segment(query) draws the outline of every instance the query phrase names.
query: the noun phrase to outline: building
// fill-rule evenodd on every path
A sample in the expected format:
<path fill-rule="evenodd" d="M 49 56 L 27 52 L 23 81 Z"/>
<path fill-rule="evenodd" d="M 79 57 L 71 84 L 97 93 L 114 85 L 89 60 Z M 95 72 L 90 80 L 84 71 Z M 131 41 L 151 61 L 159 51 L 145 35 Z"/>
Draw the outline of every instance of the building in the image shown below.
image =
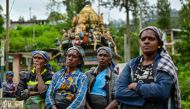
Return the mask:
<path fill-rule="evenodd" d="M 15 28 L 16 30 L 17 26 L 31 26 L 37 24 L 41 25 L 48 24 L 48 20 L 38 20 L 32 21 L 34 20 L 31 20 L 27 21 L 10 21 L 10 28 Z"/>
<path fill-rule="evenodd" d="M 167 29 L 169 30 L 164 30 L 163 37 L 164 42 L 164 46 L 170 54 L 175 55 L 173 54 L 177 54 L 176 50 L 175 49 L 175 42 L 179 41 L 180 39 L 180 34 L 181 30 L 179 29 Z"/>

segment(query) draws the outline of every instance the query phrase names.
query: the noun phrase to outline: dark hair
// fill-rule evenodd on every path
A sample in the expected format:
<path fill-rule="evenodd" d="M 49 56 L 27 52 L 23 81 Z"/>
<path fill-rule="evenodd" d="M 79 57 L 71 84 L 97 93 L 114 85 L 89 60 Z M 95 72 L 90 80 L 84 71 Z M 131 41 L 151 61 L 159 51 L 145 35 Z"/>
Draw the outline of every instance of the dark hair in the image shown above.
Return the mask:
<path fill-rule="evenodd" d="M 161 46 L 163 46 L 163 42 L 159 37 L 158 33 L 152 30 L 155 34 L 156 37 L 158 41 L 158 44 Z M 150 28 L 149 30 L 151 30 Z"/>
<path fill-rule="evenodd" d="M 79 57 L 81 61 L 81 65 L 80 63 L 77 67 L 78 68 L 82 71 L 82 68 L 84 64 L 84 61 L 82 56 L 79 52 Z"/>

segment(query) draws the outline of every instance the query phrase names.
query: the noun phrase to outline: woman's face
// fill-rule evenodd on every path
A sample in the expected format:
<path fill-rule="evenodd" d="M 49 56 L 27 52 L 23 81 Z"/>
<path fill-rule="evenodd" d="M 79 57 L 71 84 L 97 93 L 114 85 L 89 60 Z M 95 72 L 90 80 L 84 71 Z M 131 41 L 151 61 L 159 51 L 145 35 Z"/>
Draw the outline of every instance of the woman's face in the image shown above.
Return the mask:
<path fill-rule="evenodd" d="M 156 35 L 154 31 L 150 30 L 146 30 L 141 34 L 140 41 L 140 46 L 143 53 L 144 54 L 146 54 L 151 55 L 156 53 L 158 49 L 159 43 L 158 42 L 158 38 L 157 40 Z"/>
<path fill-rule="evenodd" d="M 8 81 L 12 81 L 13 80 L 13 76 L 7 75 L 6 76 L 6 80 Z"/>
<path fill-rule="evenodd" d="M 81 64 L 80 56 L 78 52 L 79 51 L 77 51 L 73 49 L 72 49 L 70 50 L 69 50 L 66 56 L 66 66 L 72 68 L 77 68 L 78 65 Z"/>
<path fill-rule="evenodd" d="M 45 66 L 46 62 L 46 61 L 43 57 L 42 55 L 38 54 L 37 54 L 33 56 L 33 67 L 36 68 L 43 68 Z"/>
<path fill-rule="evenodd" d="M 112 59 L 111 58 L 109 54 L 104 50 L 100 50 L 97 55 L 98 66 L 99 65 L 101 67 L 105 67 L 105 68 L 109 66 L 111 62 Z"/>

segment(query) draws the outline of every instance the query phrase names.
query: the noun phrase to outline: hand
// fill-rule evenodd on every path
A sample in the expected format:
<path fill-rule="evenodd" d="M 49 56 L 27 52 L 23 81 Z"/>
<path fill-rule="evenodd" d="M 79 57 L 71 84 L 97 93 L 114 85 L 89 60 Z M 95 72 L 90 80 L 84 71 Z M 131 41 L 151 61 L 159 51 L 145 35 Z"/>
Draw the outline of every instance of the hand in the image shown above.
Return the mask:
<path fill-rule="evenodd" d="M 118 105 L 118 102 L 115 100 L 114 100 L 109 104 L 108 105 L 105 109 L 117 109 Z"/>
<path fill-rule="evenodd" d="M 55 105 L 53 105 L 51 109 L 57 109 Z"/>
<path fill-rule="evenodd" d="M 133 90 L 135 90 L 137 85 L 137 83 L 131 83 L 128 85 L 128 89 Z"/>
<path fill-rule="evenodd" d="M 11 93 L 15 93 L 12 91 L 8 91 L 8 93 L 13 94 Z"/>
<path fill-rule="evenodd" d="M 85 105 L 86 109 L 91 109 L 91 108 L 87 101 L 86 101 Z"/>

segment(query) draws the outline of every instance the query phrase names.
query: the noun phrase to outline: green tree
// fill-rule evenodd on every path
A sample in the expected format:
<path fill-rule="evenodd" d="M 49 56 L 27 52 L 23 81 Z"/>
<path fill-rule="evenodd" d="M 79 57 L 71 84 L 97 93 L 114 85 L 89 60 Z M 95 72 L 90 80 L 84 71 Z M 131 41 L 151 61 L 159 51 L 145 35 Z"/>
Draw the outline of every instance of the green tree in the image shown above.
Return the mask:
<path fill-rule="evenodd" d="M 114 0 L 112 1 L 108 0 L 102 3 L 106 6 L 110 5 L 108 6 L 114 7 L 118 7 L 121 9 L 119 10 L 124 9 L 126 13 L 126 33 L 124 34 L 127 34 L 123 37 L 125 37 L 124 39 L 126 43 L 124 45 L 124 50 L 125 48 L 124 53 L 125 61 L 128 61 L 131 57 L 131 49 L 130 51 L 131 47 L 130 43 L 131 41 L 131 29 L 130 25 L 131 27 L 130 23 L 129 12 L 135 10 L 135 8 L 137 5 L 137 0 Z"/>
<path fill-rule="evenodd" d="M 25 51 L 25 45 L 27 45 L 26 42 L 25 38 L 20 35 L 18 31 L 11 30 L 10 33 L 11 36 L 10 41 L 10 51 L 16 52 L 14 51 Z M 12 36 L 13 35 L 15 36 Z"/>
<path fill-rule="evenodd" d="M 117 47 L 118 54 L 122 56 L 124 55 L 124 49 L 123 44 L 124 46 L 124 42 L 123 39 L 124 41 L 123 35 L 125 32 L 125 25 L 124 24 L 126 23 L 122 22 L 120 24 L 116 21 L 111 21 L 109 24 L 109 30 L 114 40 Z M 124 58 L 120 60 L 122 60 L 122 62 L 124 62 Z"/>
<path fill-rule="evenodd" d="M 55 22 L 57 25 L 59 21 L 62 21 L 66 19 L 67 18 L 66 15 L 60 13 L 55 11 L 54 11 L 50 13 L 48 17 L 48 20 L 52 22 Z"/>
<path fill-rule="evenodd" d="M 134 32 L 131 34 L 132 38 L 131 36 L 131 41 L 130 45 L 131 43 L 131 48 L 134 48 L 132 49 L 131 50 L 131 57 L 134 58 L 138 56 L 139 56 L 139 32 Z"/>
<path fill-rule="evenodd" d="M 121 9 L 119 10 L 124 9 L 126 13 L 126 21 L 125 25 L 126 23 L 125 30 L 126 30 L 125 33 L 126 34 L 124 39 L 126 43 L 124 49 L 125 49 L 124 52 L 125 61 L 127 61 L 131 58 L 133 54 L 133 50 L 131 50 L 131 47 L 134 45 L 131 45 L 131 40 L 133 39 L 132 36 L 133 38 L 132 32 L 136 32 L 140 30 L 139 29 L 143 28 L 141 27 L 143 26 L 138 24 L 142 24 L 143 20 L 143 18 L 149 13 L 146 11 L 150 10 L 150 6 L 148 2 L 146 1 L 148 0 L 140 0 L 142 1 L 134 0 L 117 0 L 109 1 L 111 0 L 107 0 L 101 4 L 104 4 L 102 5 L 113 7 L 117 7 Z M 132 24 L 131 24 L 129 16 L 130 11 L 131 13 L 132 11 L 133 19 Z M 139 19 L 140 17 L 140 21 Z"/>
<path fill-rule="evenodd" d="M 171 24 L 170 23 L 171 18 L 170 15 L 171 10 L 169 1 L 167 0 L 157 0 L 157 16 L 158 20 L 157 21 L 159 28 L 164 29 L 169 29 Z"/>
<path fill-rule="evenodd" d="M 171 28 L 181 28 L 180 25 L 179 12 L 178 10 L 174 9 L 172 9 L 171 12 Z"/>
<path fill-rule="evenodd" d="M 61 69 L 61 67 L 56 61 L 52 60 L 48 63 L 52 66 L 52 71 L 57 71 Z"/>
<path fill-rule="evenodd" d="M 37 18 L 34 14 L 30 20 L 31 21 L 36 21 L 37 19 Z"/>
<path fill-rule="evenodd" d="M 180 11 L 180 21 L 181 27 L 185 30 L 187 31 L 185 32 L 189 32 L 190 30 L 190 24 L 189 26 L 190 22 L 190 1 L 188 0 L 181 0 L 183 5 Z"/>
<path fill-rule="evenodd" d="M 4 22 L 3 17 L 1 14 L 3 13 L 1 13 L 3 9 L 0 4 L 0 35 L 4 30 L 3 26 Z"/>
<path fill-rule="evenodd" d="M 177 63 L 179 70 L 179 77 L 181 93 L 182 100 L 188 102 L 186 101 L 190 101 L 190 87 L 189 89 L 188 85 L 190 82 L 190 57 L 189 59 L 190 50 L 189 52 L 190 46 L 190 13 L 190 1 L 188 0 L 181 0 L 183 4 L 181 9 L 180 12 L 180 22 L 182 31 L 181 33 L 180 42 L 179 40 L 176 44 L 175 42 L 175 47 L 177 51 L 178 54 L 173 56 L 176 63 Z"/>
<path fill-rule="evenodd" d="M 10 51 L 14 52 L 23 51 L 28 51 L 38 49 L 40 49 L 55 48 L 55 44 L 54 41 L 57 37 L 61 39 L 61 35 L 59 30 L 54 26 L 44 25 L 35 25 L 35 37 L 33 37 L 33 26 L 26 27 L 22 27 L 20 26 L 16 28 L 18 29 L 11 29 L 10 32 Z"/>
<path fill-rule="evenodd" d="M 130 29 L 134 32 L 139 32 L 145 25 L 144 23 L 146 19 L 150 18 L 150 12 L 152 11 L 153 7 L 154 6 L 151 6 L 147 0 L 142 0 L 138 1 L 137 4 L 136 2 L 134 6 L 135 6 L 133 11 L 132 12 L 133 19 L 132 22 L 132 29 Z M 140 29 L 137 29 L 138 28 Z"/>
<path fill-rule="evenodd" d="M 80 12 L 80 10 L 84 7 L 85 3 L 86 0 L 64 0 L 63 3 L 66 7 L 66 10 L 69 18 L 71 18 L 75 15 Z"/>
<path fill-rule="evenodd" d="M 179 63 L 181 63 L 183 65 L 187 64 L 187 66 L 190 65 L 190 57 L 189 59 L 190 50 L 189 52 L 190 46 L 190 24 L 189 26 L 190 22 L 190 1 L 188 0 L 186 0 L 185 4 L 184 2 L 182 8 L 180 11 L 180 22 L 182 30 L 181 37 L 180 36 L 180 41 L 176 43 L 177 51 L 179 54 L 180 58 Z"/>
<path fill-rule="evenodd" d="M 19 17 L 18 21 L 22 22 L 26 21 L 25 20 L 23 16 L 19 16 Z"/>
<path fill-rule="evenodd" d="M 48 8 L 51 12 L 55 11 L 54 8 L 55 7 L 60 7 L 60 4 L 64 4 L 62 5 L 66 6 L 66 11 L 69 19 L 72 19 L 74 15 L 75 16 L 78 12 L 79 13 L 82 8 L 84 7 L 87 0 L 49 0 L 50 2 L 47 7 L 48 7 Z M 90 0 L 92 1 L 94 0 Z"/>

